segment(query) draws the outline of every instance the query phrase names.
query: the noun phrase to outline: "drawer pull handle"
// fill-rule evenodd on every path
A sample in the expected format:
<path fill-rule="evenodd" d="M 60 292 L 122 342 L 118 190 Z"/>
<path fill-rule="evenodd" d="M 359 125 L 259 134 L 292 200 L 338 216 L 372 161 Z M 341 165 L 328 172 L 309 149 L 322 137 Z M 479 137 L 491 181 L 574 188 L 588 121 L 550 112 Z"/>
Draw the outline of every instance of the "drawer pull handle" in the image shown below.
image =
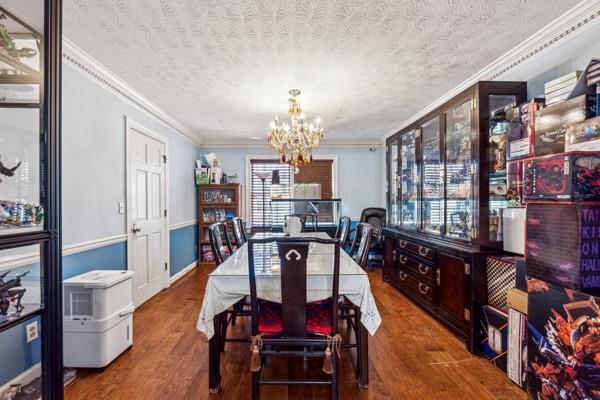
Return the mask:
<path fill-rule="evenodd" d="M 407 244 L 407 241 L 405 240 L 399 240 L 399 244 L 401 248 L 405 248 Z"/>
<path fill-rule="evenodd" d="M 426 285 L 422 283 L 419 283 L 418 288 L 421 294 L 422 293 L 423 295 L 427 295 L 430 289 L 429 286 Z"/>
<path fill-rule="evenodd" d="M 428 266 L 424 266 L 420 263 L 419 262 L 418 268 L 419 272 L 423 275 L 427 275 L 429 273 L 430 269 Z"/>
<path fill-rule="evenodd" d="M 407 258 L 407 257 L 403 255 L 399 255 L 399 259 L 400 263 L 405 264 L 406 264 Z"/>
<path fill-rule="evenodd" d="M 402 281 L 406 280 L 406 279 L 408 275 L 405 273 L 401 271 L 399 273 L 399 277 Z"/>
<path fill-rule="evenodd" d="M 437 286 L 441 286 L 441 274 L 440 269 L 437 269 L 436 272 L 436 282 Z"/>
<path fill-rule="evenodd" d="M 426 248 L 422 246 L 421 247 L 420 245 L 418 250 L 420 255 L 425 256 L 427 256 L 429 252 L 429 249 Z"/>

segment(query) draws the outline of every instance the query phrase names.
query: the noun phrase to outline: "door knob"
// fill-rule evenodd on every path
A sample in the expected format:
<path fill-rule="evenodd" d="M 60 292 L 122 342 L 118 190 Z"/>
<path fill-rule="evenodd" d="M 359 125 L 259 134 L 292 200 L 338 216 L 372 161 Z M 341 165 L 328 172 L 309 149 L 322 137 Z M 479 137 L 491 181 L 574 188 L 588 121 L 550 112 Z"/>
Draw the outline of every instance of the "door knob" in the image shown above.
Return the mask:
<path fill-rule="evenodd" d="M 132 231 L 134 234 L 140 232 L 141 230 L 141 228 L 138 228 L 138 227 L 134 225 L 132 229 Z"/>

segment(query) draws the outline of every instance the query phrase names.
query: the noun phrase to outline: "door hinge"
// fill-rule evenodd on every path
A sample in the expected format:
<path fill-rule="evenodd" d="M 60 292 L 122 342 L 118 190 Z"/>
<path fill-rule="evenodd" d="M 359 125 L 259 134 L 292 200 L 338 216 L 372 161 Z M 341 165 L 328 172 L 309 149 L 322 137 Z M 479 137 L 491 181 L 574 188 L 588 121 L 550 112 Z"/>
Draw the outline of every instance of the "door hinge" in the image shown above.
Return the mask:
<path fill-rule="evenodd" d="M 477 101 L 476 98 L 473 98 L 471 101 L 471 106 L 473 110 L 476 109 L 477 105 Z"/>
<path fill-rule="evenodd" d="M 470 264 L 466 263 L 464 265 L 464 270 L 466 275 L 470 275 L 471 273 L 471 268 Z"/>
<path fill-rule="evenodd" d="M 164 217 L 167 217 L 167 211 L 165 208 L 164 213 Z"/>
<path fill-rule="evenodd" d="M 465 320 L 470 321 L 470 310 L 466 308 L 464 310 L 464 318 Z"/>
<path fill-rule="evenodd" d="M 421 128 L 417 128 L 419 129 L 416 129 L 416 136 L 418 139 L 421 135 Z"/>
<path fill-rule="evenodd" d="M 473 176 L 476 172 L 476 165 L 472 163 L 470 166 L 470 172 Z"/>
<path fill-rule="evenodd" d="M 165 262 L 164 267 L 165 271 L 169 270 L 168 269 L 168 264 L 169 263 Z"/>
<path fill-rule="evenodd" d="M 166 165 L 167 162 L 167 155 L 163 155 L 163 160 Z"/>

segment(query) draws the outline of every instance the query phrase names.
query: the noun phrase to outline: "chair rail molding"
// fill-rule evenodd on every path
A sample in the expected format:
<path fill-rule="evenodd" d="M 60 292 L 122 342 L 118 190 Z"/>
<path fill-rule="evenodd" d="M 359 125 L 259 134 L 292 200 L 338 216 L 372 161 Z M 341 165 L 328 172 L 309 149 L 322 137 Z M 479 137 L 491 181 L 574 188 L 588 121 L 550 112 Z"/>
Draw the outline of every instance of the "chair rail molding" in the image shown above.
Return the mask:
<path fill-rule="evenodd" d="M 192 226 L 197 224 L 198 222 L 198 220 L 188 220 L 190 221 L 185 221 L 177 223 L 172 224 L 169 226 L 169 230 L 171 231 L 186 227 Z"/>
<path fill-rule="evenodd" d="M 78 243 L 63 246 L 62 257 L 66 256 L 103 247 L 127 241 L 127 234 L 121 234 Z M 6 257 L 0 259 L 0 271 L 10 268 L 16 268 L 21 266 L 33 264 L 39 262 L 40 258 L 39 253 L 27 253 Z"/>
<path fill-rule="evenodd" d="M 167 113 L 104 66 L 70 40 L 63 36 L 62 57 L 65 64 L 69 65 L 90 78 L 94 82 L 140 110 L 147 113 L 162 123 L 173 129 L 182 136 L 199 147 L 203 142 L 200 136 Z"/>
<path fill-rule="evenodd" d="M 387 138 L 400 131 L 459 94 L 477 82 L 484 80 L 497 80 L 516 67 L 533 60 L 540 55 L 549 51 L 589 29 L 600 22 L 600 0 L 584 0 L 576 5 L 570 10 L 535 33 L 515 47 L 501 56 L 445 94 L 397 126 L 387 134 L 380 138 L 384 144 Z"/>

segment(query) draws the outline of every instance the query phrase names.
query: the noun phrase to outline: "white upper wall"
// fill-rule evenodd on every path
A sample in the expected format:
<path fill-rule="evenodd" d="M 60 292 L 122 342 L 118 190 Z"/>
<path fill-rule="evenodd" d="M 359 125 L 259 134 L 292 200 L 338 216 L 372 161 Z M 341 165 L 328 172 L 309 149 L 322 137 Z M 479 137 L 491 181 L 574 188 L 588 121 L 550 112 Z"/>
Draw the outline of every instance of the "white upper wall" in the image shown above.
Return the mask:
<path fill-rule="evenodd" d="M 126 201 L 125 174 L 125 116 L 169 139 L 169 164 L 170 221 L 171 225 L 196 220 L 196 199 L 194 181 L 194 168 L 198 147 L 172 129 L 100 85 L 88 75 L 63 62 L 62 88 L 63 180 L 63 241 L 66 245 L 126 234 L 126 215 L 118 213 L 118 203 Z"/>

